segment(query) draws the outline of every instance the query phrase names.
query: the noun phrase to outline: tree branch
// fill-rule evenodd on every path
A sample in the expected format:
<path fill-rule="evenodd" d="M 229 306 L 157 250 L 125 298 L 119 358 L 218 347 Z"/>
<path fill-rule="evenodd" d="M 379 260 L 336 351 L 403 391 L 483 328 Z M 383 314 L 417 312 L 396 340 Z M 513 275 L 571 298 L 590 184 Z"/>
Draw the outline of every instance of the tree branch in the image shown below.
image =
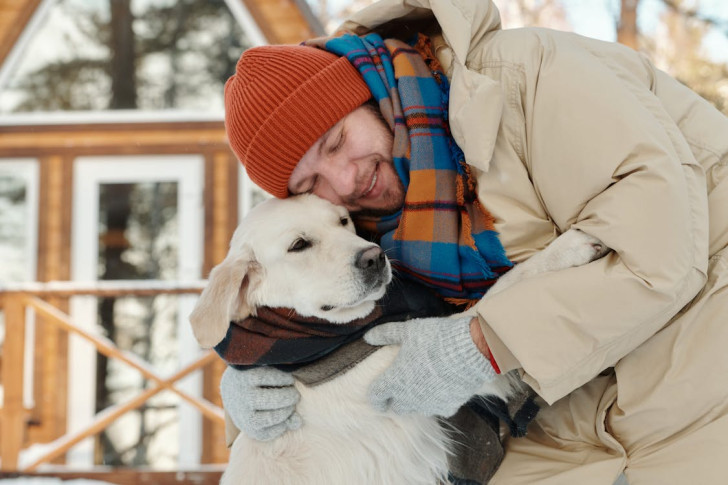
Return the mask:
<path fill-rule="evenodd" d="M 697 20 L 709 26 L 714 27 L 720 31 L 724 35 L 728 37 L 728 19 L 722 19 L 705 15 L 699 12 L 697 8 L 683 8 L 681 4 L 676 0 L 662 0 L 663 4 L 669 9 L 676 13 L 685 17 Z"/>

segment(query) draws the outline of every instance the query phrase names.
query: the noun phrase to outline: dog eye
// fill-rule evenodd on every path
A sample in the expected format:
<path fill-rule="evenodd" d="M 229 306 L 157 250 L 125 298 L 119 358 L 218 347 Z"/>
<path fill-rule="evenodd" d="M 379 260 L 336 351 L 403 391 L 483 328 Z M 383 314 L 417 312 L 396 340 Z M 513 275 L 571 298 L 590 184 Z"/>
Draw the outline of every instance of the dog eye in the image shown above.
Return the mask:
<path fill-rule="evenodd" d="M 297 238 L 289 248 L 287 252 L 300 252 L 312 246 L 311 242 L 306 240 L 302 238 Z"/>
<path fill-rule="evenodd" d="M 349 218 L 347 217 L 342 217 L 340 220 L 340 224 L 343 226 L 347 226 L 349 222 Z"/>

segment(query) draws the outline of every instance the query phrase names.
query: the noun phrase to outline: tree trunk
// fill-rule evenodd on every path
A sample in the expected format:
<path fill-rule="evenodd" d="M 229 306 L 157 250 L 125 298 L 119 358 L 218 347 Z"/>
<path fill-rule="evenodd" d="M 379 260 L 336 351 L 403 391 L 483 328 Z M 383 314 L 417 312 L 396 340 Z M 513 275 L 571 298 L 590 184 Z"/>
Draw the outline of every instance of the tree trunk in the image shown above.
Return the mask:
<path fill-rule="evenodd" d="M 110 0 L 111 14 L 111 28 L 110 47 L 112 54 L 110 74 L 112 83 L 111 109 L 135 109 L 137 105 L 134 34 L 133 29 L 133 17 L 130 6 L 130 0 Z"/>
<path fill-rule="evenodd" d="M 129 202 L 133 184 L 109 184 L 103 187 L 103 200 L 98 201 L 103 207 L 102 212 L 107 233 L 101 234 L 100 246 L 101 254 L 104 265 L 99 280 L 129 279 L 134 276 L 129 272 L 129 266 L 123 262 L 122 255 L 129 245 L 124 235 L 128 227 L 131 214 L 131 209 Z M 111 397 L 111 391 L 107 381 L 109 373 L 109 358 L 99 353 L 96 362 L 96 413 L 100 412 L 113 404 Z M 117 330 L 115 322 L 115 307 L 117 298 L 111 297 L 100 299 L 98 308 L 99 322 L 104 331 L 106 337 L 112 341 L 117 343 Z M 98 440 L 99 445 L 96 451 L 96 458 L 97 464 L 116 466 L 125 465 L 106 430 L 99 435 Z"/>
<path fill-rule="evenodd" d="M 637 8 L 640 0 L 621 0 L 621 5 L 620 16 L 617 28 L 617 41 L 622 44 L 637 50 L 639 46 L 637 20 Z"/>

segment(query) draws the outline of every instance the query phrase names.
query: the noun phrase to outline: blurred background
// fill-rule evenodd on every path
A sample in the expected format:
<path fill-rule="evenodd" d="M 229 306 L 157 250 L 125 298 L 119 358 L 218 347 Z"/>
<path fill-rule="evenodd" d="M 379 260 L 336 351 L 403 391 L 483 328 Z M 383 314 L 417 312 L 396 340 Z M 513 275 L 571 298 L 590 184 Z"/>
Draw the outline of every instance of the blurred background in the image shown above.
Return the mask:
<path fill-rule="evenodd" d="M 0 113 L 25 113 L 55 111 L 95 111 L 113 109 L 155 110 L 178 109 L 217 111 L 222 109 L 221 86 L 233 70 L 240 52 L 248 46 L 267 41 L 265 29 L 243 21 L 244 13 L 231 10 L 229 3 L 222 0 L 205 1 L 139 0 L 59 0 L 43 7 L 49 10 L 24 47 L 25 55 L 15 61 L 11 72 L 3 72 L 0 94 Z M 727 70 L 728 54 L 728 1 L 714 0 L 495 0 L 501 12 L 504 27 L 541 26 L 571 31 L 609 41 L 618 41 L 645 53 L 662 69 L 677 77 L 724 110 L 728 97 Z M 313 30 L 332 31 L 347 15 L 374 2 L 370 0 L 311 0 L 307 6 L 299 1 L 297 7 L 311 6 L 307 16 Z"/>
<path fill-rule="evenodd" d="M 294 43 L 332 31 L 349 14 L 373 2 L 366 0 L 91 0 L 0 0 L 0 336 L 1 470 L 54 473 L 61 469 L 90 470 L 103 466 L 156 470 L 196 470 L 227 461 L 217 387 L 223 364 L 198 349 L 186 321 L 202 279 L 226 254 L 228 241 L 240 217 L 265 196 L 247 178 L 224 141 L 222 89 L 243 49 L 269 43 Z M 728 115 L 728 3 L 724 0 L 496 0 L 505 28 L 542 25 L 634 47 Z M 116 350 L 99 351 L 101 344 L 65 327 L 63 321 L 112 344 Z M 191 365 L 194 371 L 173 382 L 176 391 L 159 383 Z M 101 418 L 110 408 L 117 414 L 108 423 Z M 43 311 L 39 301 L 53 306 L 58 312 Z M 51 287 L 37 283 L 60 282 L 66 286 Z"/>

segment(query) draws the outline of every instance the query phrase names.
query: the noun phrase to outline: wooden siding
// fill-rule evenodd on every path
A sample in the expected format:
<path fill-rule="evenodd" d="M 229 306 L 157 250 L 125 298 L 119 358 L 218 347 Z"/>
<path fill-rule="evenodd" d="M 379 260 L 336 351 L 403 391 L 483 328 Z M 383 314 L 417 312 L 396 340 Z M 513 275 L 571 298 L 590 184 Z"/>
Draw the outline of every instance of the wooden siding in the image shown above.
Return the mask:
<path fill-rule="evenodd" d="M 227 146 L 223 121 L 169 122 L 135 123 L 28 126 L 4 126 L 0 138 L 0 160 L 25 156 L 39 161 L 38 253 L 37 281 L 66 280 L 70 278 L 73 165 L 78 157 L 92 155 L 200 154 L 205 161 L 204 197 L 205 225 L 203 272 L 205 278 L 212 267 L 223 259 L 237 222 L 238 179 L 240 164 Z M 17 424 L 22 423 L 23 446 L 53 441 L 66 432 L 68 369 L 68 335 L 56 327 L 46 324 L 41 315 L 37 322 L 36 340 L 34 344 L 34 388 L 35 408 L 24 411 Z M 226 463 L 228 456 L 222 425 L 204 416 L 203 423 L 202 463 Z M 214 404 L 221 405 L 218 388 L 224 364 L 221 360 L 203 369 L 203 396 Z M 63 311 L 68 309 L 67 296 L 54 296 L 48 301 Z M 139 483 L 130 479 L 116 483 Z M 61 457 L 53 463 L 63 463 Z"/>
<path fill-rule="evenodd" d="M 0 137 L 0 157 L 39 157 L 65 154 L 72 156 L 107 154 L 120 155 L 136 154 L 201 153 L 211 150 L 228 151 L 223 122 L 185 122 L 102 124 L 89 125 L 10 126 L 2 127 L 3 136 Z"/>

